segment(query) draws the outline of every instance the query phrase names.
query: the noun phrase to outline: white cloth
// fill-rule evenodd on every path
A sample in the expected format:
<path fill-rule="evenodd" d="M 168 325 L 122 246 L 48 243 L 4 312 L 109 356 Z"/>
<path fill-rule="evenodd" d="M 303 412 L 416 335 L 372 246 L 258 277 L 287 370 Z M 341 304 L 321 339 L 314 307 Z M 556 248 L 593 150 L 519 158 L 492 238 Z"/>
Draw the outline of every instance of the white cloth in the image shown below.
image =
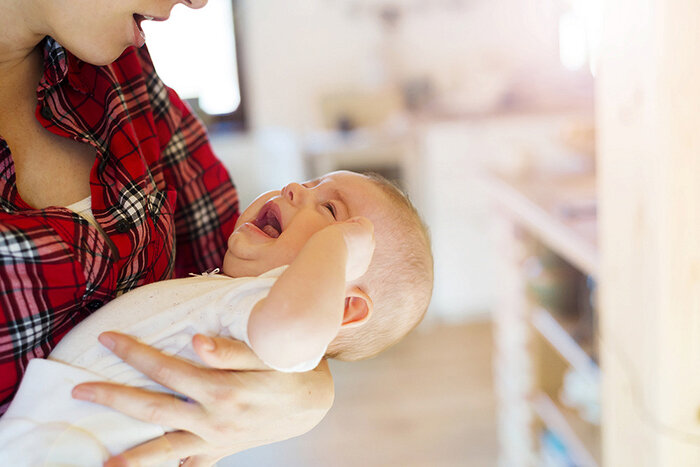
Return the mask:
<path fill-rule="evenodd" d="M 99 466 L 112 454 L 117 454 L 128 448 L 163 434 L 170 428 L 142 422 L 100 405 L 76 400 L 71 397 L 71 389 L 80 382 L 103 380 L 160 391 L 173 392 L 151 381 L 98 343 L 97 336 L 106 330 L 115 330 L 137 337 L 143 342 L 172 354 L 197 362 L 201 361 L 191 347 L 191 338 L 195 333 L 230 336 L 248 343 L 247 322 L 254 305 L 268 294 L 270 289 L 285 267 L 281 267 L 254 278 L 231 278 L 226 276 L 208 275 L 159 282 L 138 288 L 113 300 L 78 325 L 63 338 L 47 359 L 34 359 L 29 364 L 18 392 L 5 415 L 0 420 L 0 465 L 24 466 L 49 465 L 74 466 Z M 316 367 L 322 356 L 285 371 L 307 371 Z"/>
<path fill-rule="evenodd" d="M 93 213 L 91 208 L 92 204 L 91 199 L 91 195 L 81 200 L 70 205 L 66 206 L 66 208 L 74 212 L 82 217 L 88 221 L 92 225 L 97 228 L 100 232 L 104 234 L 104 232 L 99 224 L 96 220 Z"/>

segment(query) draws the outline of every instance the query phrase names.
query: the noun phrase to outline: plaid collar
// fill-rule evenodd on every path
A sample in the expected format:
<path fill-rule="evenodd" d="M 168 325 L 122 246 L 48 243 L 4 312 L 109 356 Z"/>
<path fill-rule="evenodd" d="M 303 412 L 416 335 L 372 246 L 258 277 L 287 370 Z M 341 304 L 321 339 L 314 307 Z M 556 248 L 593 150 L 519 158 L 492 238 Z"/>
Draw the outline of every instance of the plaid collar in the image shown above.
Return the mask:
<path fill-rule="evenodd" d="M 89 87 L 81 76 L 81 71 L 87 64 L 65 50 L 56 40 L 49 36 L 46 36 L 43 41 L 44 67 L 43 75 L 38 87 L 38 92 L 41 97 L 45 92 L 60 84 L 67 78 L 71 86 L 78 91 L 88 93 Z"/>

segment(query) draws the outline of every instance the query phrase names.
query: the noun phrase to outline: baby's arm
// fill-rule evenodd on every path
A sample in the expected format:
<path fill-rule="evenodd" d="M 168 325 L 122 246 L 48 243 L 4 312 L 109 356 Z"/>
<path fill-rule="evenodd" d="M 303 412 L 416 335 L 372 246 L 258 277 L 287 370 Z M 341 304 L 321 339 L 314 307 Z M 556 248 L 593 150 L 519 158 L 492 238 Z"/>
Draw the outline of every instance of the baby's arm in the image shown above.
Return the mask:
<path fill-rule="evenodd" d="M 328 345 L 337 335 L 343 320 L 346 287 L 346 283 L 358 278 L 367 270 L 374 248 L 373 225 L 365 218 L 354 218 L 346 222 L 333 224 L 314 234 L 307 242 L 292 263 L 277 280 L 267 297 L 259 302 L 252 310 L 248 323 L 248 336 L 251 347 L 262 360 L 276 368 L 290 368 L 317 357 L 323 353 Z"/>

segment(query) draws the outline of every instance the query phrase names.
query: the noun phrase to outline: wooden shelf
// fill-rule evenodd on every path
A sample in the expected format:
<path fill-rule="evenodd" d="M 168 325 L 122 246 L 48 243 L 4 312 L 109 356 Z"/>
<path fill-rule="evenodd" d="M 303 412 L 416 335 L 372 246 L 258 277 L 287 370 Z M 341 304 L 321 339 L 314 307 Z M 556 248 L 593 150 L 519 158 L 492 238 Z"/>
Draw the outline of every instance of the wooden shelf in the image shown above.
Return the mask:
<path fill-rule="evenodd" d="M 569 262 L 587 274 L 596 277 L 598 269 L 598 259 L 595 184 L 595 175 L 535 175 L 517 178 L 491 174 L 487 179 L 486 188 L 491 197 L 535 237 Z"/>
<path fill-rule="evenodd" d="M 599 254 L 597 244 L 596 183 L 594 174 L 531 174 L 521 177 L 493 175 L 487 178 L 486 188 L 504 220 L 498 225 L 503 233 L 504 276 L 510 286 L 497 312 L 497 325 L 508 329 L 519 324 L 531 325 L 531 332 L 525 342 L 506 342 L 500 347 L 510 349 L 511 359 L 518 352 L 523 352 L 530 378 L 521 378 L 513 368 L 499 384 L 506 387 L 519 379 L 524 379 L 525 391 L 517 394 L 503 408 L 504 419 L 522 431 L 522 439 L 511 441 L 504 448 L 510 462 L 520 467 L 532 465 L 528 460 L 537 455 L 535 449 L 538 430 L 543 425 L 560 439 L 577 467 L 601 466 L 601 428 L 582 419 L 578 411 L 557 402 L 569 371 L 579 373 L 590 385 L 590 390 L 599 393 L 601 371 L 595 361 L 595 330 L 588 331 L 578 327 L 587 319 L 595 327 L 595 320 L 581 300 L 572 298 L 572 306 L 581 307 L 572 311 L 571 317 L 554 314 L 528 294 L 528 270 L 523 266 L 528 259 L 539 255 L 542 246 L 556 254 L 584 275 L 597 279 Z M 522 403 L 529 414 L 534 413 L 543 423 L 518 419 Z M 543 279 L 545 286 L 554 288 L 558 283 Z M 529 451 L 525 455 L 520 450 L 522 445 Z M 504 331 L 501 335 L 507 338 L 510 334 Z"/>
<path fill-rule="evenodd" d="M 532 318 L 532 323 L 535 328 L 554 349 L 578 372 L 591 380 L 596 384 L 600 384 L 600 370 L 598 366 L 591 358 L 587 352 L 575 341 L 571 335 L 550 312 L 543 308 L 537 308 L 533 311 Z"/>
<path fill-rule="evenodd" d="M 601 463 L 601 455 L 600 451 L 601 439 L 600 429 L 580 419 L 576 413 L 554 402 L 547 394 L 540 392 L 532 398 L 531 403 L 534 411 L 542 421 L 546 427 L 562 440 L 577 466 L 582 467 L 598 467 Z"/>

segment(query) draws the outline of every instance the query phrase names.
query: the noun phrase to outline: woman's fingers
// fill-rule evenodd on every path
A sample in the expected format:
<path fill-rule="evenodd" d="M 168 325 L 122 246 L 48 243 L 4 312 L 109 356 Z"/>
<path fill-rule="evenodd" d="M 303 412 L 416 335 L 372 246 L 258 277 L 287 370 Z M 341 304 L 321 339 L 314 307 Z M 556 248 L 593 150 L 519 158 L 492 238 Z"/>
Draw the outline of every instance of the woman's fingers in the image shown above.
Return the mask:
<path fill-rule="evenodd" d="M 233 340 L 228 338 L 212 337 L 196 334 L 193 339 L 193 346 L 195 350 L 204 363 L 213 368 L 245 371 L 248 370 L 270 370 L 244 342 Z"/>
<path fill-rule="evenodd" d="M 147 376 L 154 381 L 177 392 L 184 394 L 194 399 L 198 400 L 203 394 L 192 393 L 193 382 L 199 382 L 208 375 L 204 370 L 191 362 L 175 357 L 166 355 L 157 349 L 144 344 L 130 336 L 114 332 L 106 332 L 99 335 L 99 340 L 116 355 L 127 363 Z"/>
<path fill-rule="evenodd" d="M 198 403 L 184 401 L 171 394 L 154 392 L 143 389 L 106 382 L 81 383 L 73 389 L 73 398 L 84 400 L 108 406 L 125 414 L 140 420 L 160 425 L 181 429 L 186 428 L 191 431 L 195 423 L 203 418 L 203 410 Z"/>
<path fill-rule="evenodd" d="M 181 430 L 185 430 L 202 440 L 204 446 L 176 451 L 166 446 L 174 456 L 188 459 L 183 465 L 194 467 L 208 467 L 222 457 L 256 446 L 286 439 L 307 432 L 321 420 L 333 402 L 333 381 L 326 361 L 322 361 L 315 370 L 305 373 L 282 373 L 268 370 L 236 371 L 201 368 L 205 375 L 199 382 L 193 381 L 193 387 L 187 393 L 206 393 L 197 403 L 189 404 L 166 394 L 154 394 L 144 390 L 120 387 L 105 388 L 103 383 L 84 383 L 76 388 L 95 386 L 99 389 L 93 400 L 113 407 L 138 419 L 157 422 Z M 216 345 L 222 353 L 220 364 L 238 362 L 248 367 L 254 366 L 254 362 L 248 358 L 249 351 L 239 343 L 216 340 Z M 164 440 L 160 440 L 151 445 L 145 443 L 137 450 L 127 450 L 129 465 L 149 465 L 154 455 L 151 451 L 159 451 Z M 195 346 L 203 345 L 197 337 Z M 110 397 L 105 400 L 102 390 Z M 195 438 L 183 438 L 188 442 Z"/>
<path fill-rule="evenodd" d="M 144 443 L 109 459 L 104 463 L 103 467 L 148 466 L 158 465 L 168 460 L 179 459 L 188 459 L 183 465 L 197 467 L 207 465 L 198 462 L 196 454 L 204 450 L 205 444 L 202 439 L 191 433 L 183 431 L 173 431 Z"/>
<path fill-rule="evenodd" d="M 129 450 L 111 460 L 109 465 L 153 465 L 168 459 L 187 458 L 184 464 L 193 467 L 208 467 L 224 456 L 263 444 L 286 439 L 306 432 L 320 421 L 331 406 L 333 398 L 333 382 L 325 360 L 312 372 L 291 374 L 269 371 L 244 343 L 224 338 L 207 338 L 198 334 L 192 341 L 195 349 L 205 363 L 215 368 L 201 367 L 178 358 L 166 355 L 127 336 L 115 333 L 104 333 L 99 339 L 118 356 L 155 381 L 197 401 L 188 403 L 173 395 L 102 382 L 79 384 L 74 390 L 74 397 L 105 405 L 140 420 L 184 431 L 169 433 Z"/>

